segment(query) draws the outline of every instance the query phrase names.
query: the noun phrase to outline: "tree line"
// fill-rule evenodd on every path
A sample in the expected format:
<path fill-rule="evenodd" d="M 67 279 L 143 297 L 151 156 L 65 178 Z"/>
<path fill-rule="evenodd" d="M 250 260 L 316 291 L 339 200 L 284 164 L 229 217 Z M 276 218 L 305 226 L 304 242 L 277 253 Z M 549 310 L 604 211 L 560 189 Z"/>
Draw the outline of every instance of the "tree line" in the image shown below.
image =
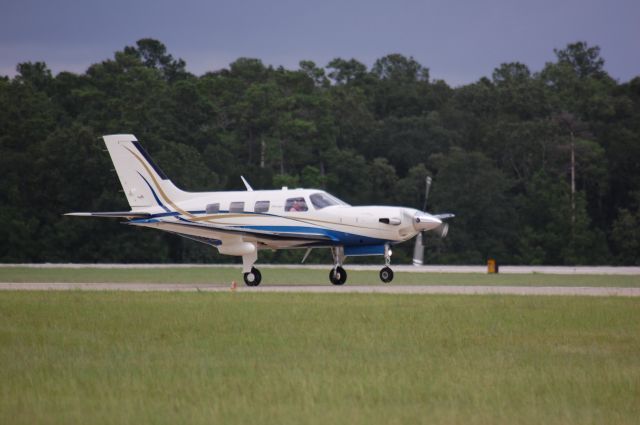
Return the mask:
<path fill-rule="evenodd" d="M 159 40 L 143 39 L 102 62 L 91 65 L 84 74 L 61 72 L 54 76 L 43 62 L 18 63 L 16 77 L 0 76 L 0 261 L 5 262 L 166 262 L 201 262 L 233 260 L 218 256 L 212 248 L 159 232 L 123 227 L 117 221 L 63 217 L 63 212 L 124 210 L 128 207 L 100 135 L 133 132 L 168 176 L 185 191 L 243 189 L 239 176 L 244 175 L 255 188 L 300 187 L 322 188 L 352 204 L 423 206 L 425 176 L 434 178 L 428 211 L 456 213 L 447 239 L 427 238 L 427 263 L 478 264 L 492 257 L 509 264 L 640 264 L 640 76 L 621 84 L 606 73 L 599 48 L 580 41 L 554 51 L 556 58 L 536 73 L 520 62 L 500 64 L 490 76 L 457 88 L 430 77 L 429 69 L 412 58 L 394 53 L 378 59 L 370 68 L 355 59 L 336 58 L 323 67 L 303 60 L 295 70 L 263 65 L 260 59 L 240 58 L 226 68 L 197 76 L 188 72 L 184 61 L 173 57 Z M 299 261 L 300 252 L 260 253 L 265 261 Z M 412 242 L 395 250 L 394 263 L 409 262 Z M 314 254 L 310 261 L 329 261 L 323 254 Z"/>

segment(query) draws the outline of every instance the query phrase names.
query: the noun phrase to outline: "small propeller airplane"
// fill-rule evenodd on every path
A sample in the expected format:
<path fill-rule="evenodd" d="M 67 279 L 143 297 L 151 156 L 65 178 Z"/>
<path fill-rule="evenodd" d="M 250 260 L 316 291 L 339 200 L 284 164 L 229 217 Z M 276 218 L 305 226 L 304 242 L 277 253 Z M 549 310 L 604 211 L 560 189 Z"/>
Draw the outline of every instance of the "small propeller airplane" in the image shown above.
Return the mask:
<path fill-rule="evenodd" d="M 254 266 L 260 249 L 283 249 L 306 248 L 303 263 L 313 248 L 331 248 L 334 265 L 328 276 L 332 284 L 341 285 L 347 281 L 347 273 L 342 266 L 348 256 L 384 255 L 385 264 L 378 275 L 385 284 L 393 280 L 393 272 L 390 266 L 393 245 L 408 240 L 417 235 L 415 264 L 421 264 L 423 255 L 422 232 L 432 230 L 444 237 L 449 226 L 443 222 L 454 214 L 431 214 L 412 208 L 384 206 L 351 206 L 322 190 L 308 189 L 254 190 L 245 179 L 241 177 L 247 191 L 185 192 L 176 187 L 153 161 L 134 135 L 118 134 L 102 136 L 132 211 L 109 212 L 73 212 L 65 215 L 128 219 L 125 224 L 158 229 L 213 246 L 222 254 L 242 257 L 244 282 L 249 286 L 258 286 L 261 281 L 261 272 Z M 427 182 L 427 197 L 430 184 L 430 177 Z"/>

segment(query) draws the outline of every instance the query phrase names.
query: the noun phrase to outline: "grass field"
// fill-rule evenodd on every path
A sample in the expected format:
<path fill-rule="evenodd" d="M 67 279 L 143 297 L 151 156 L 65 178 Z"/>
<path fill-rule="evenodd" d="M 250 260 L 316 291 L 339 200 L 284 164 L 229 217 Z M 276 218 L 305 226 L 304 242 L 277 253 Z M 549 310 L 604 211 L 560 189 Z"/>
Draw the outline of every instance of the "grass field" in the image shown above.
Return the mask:
<path fill-rule="evenodd" d="M 257 424 L 424 424 L 637 424 L 640 417 L 640 300 L 630 298 L 378 295 L 368 294 L 133 293 L 114 292 L 97 293 L 67 292 L 0 292 L 0 424 L 64 423 L 121 424 L 133 423 Z"/>
<path fill-rule="evenodd" d="M 146 282 L 159 283 L 213 283 L 228 284 L 234 280 L 242 283 L 241 266 L 225 268 L 163 268 L 159 269 L 141 268 L 124 269 L 120 268 L 109 269 L 91 268 L 50 268 L 0 267 L 0 282 L 111 282 L 115 283 L 128 282 L 142 283 Z M 621 287 L 640 287 L 640 275 L 568 275 L 530 274 L 504 274 L 492 275 L 481 273 L 420 273 L 396 272 L 393 284 L 418 285 L 504 285 L 527 286 L 598 286 Z M 282 268 L 263 268 L 262 273 L 263 279 L 262 284 L 309 284 L 328 285 L 329 266 L 326 270 L 303 268 L 296 269 Z M 347 266 L 348 285 L 376 284 L 380 283 L 377 271 L 350 271 Z"/>

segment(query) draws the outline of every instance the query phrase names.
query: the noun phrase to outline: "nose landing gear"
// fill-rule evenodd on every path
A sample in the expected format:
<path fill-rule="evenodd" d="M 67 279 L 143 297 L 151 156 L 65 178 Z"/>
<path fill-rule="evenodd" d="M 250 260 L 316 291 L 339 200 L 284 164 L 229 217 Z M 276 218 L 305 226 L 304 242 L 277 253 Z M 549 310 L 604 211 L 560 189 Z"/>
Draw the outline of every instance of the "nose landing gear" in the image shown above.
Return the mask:
<path fill-rule="evenodd" d="M 394 276 L 393 270 L 389 267 L 384 267 L 380 272 L 379 274 L 380 278 L 383 283 L 388 283 L 392 281 Z"/>
<path fill-rule="evenodd" d="M 380 270 L 379 277 L 383 283 L 388 283 L 392 281 L 394 276 L 393 270 L 388 266 L 390 266 L 392 251 L 389 244 L 386 244 L 384 253 L 385 263 L 385 267 Z"/>

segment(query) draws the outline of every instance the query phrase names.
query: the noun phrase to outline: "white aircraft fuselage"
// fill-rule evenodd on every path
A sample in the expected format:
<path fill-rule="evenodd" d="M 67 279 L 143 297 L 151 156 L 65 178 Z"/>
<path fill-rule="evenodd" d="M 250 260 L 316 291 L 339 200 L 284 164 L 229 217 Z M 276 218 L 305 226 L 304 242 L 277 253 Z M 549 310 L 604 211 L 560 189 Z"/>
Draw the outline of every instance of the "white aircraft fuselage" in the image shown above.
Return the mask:
<path fill-rule="evenodd" d="M 388 206 L 351 206 L 320 189 L 253 190 L 245 180 L 247 191 L 186 192 L 179 189 L 162 173 L 132 135 L 103 136 L 132 211 L 121 212 L 72 213 L 68 215 L 127 218 L 130 225 L 159 229 L 214 246 L 222 254 L 242 256 L 245 282 L 252 287 L 260 283 L 261 275 L 254 266 L 259 249 L 332 248 L 334 265 L 329 278 L 335 284 L 343 284 L 347 277 L 342 264 L 346 257 L 362 255 L 384 255 L 387 267 L 381 271 L 381 279 L 389 282 L 394 275 L 388 267 L 391 254 L 390 246 L 410 239 L 420 232 L 441 227 L 444 216 L 435 216 L 412 208 Z"/>

